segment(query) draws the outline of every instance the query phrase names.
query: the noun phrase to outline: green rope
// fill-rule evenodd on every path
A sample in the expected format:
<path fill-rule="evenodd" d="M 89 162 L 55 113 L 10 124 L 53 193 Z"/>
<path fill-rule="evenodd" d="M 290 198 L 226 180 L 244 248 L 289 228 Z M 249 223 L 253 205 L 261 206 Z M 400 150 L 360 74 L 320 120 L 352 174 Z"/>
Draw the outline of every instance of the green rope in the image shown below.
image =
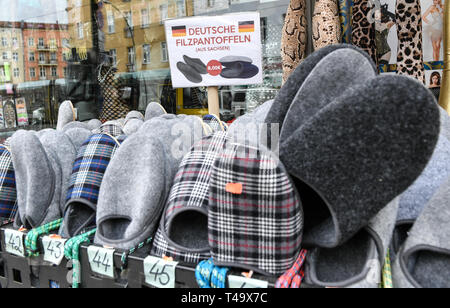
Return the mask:
<path fill-rule="evenodd" d="M 34 229 L 28 232 L 28 233 L 25 240 L 25 244 L 27 255 L 27 256 L 31 257 L 35 257 L 39 256 L 38 242 L 38 238 L 43 235 L 49 234 L 52 231 L 59 229 L 62 223 L 63 219 L 59 219 L 55 221 L 54 221 Z"/>
<path fill-rule="evenodd" d="M 121 271 L 125 270 L 127 268 L 128 264 L 128 259 L 129 255 L 134 254 L 137 250 L 141 249 L 152 241 L 153 238 L 151 237 L 145 241 L 138 244 L 138 245 L 123 253 L 121 257 L 121 263 L 122 263 L 121 267 Z"/>
<path fill-rule="evenodd" d="M 393 288 L 392 274 L 391 265 L 390 255 L 390 251 L 388 250 L 385 261 L 385 264 L 383 268 L 383 288 L 389 289 Z"/>
<path fill-rule="evenodd" d="M 72 273 L 73 283 L 72 281 L 73 288 L 79 288 L 81 280 L 81 271 L 79 255 L 79 249 L 82 243 L 90 243 L 90 237 L 96 233 L 96 228 L 90 231 L 70 239 L 66 242 L 65 247 L 65 256 L 68 260 L 72 260 L 73 264 L 73 275 Z"/>

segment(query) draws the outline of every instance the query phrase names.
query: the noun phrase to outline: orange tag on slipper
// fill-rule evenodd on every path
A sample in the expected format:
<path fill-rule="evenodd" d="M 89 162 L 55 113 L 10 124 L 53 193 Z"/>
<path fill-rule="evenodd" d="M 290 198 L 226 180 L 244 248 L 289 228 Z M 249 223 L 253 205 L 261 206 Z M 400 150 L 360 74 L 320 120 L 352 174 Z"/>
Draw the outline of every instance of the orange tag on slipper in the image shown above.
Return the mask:
<path fill-rule="evenodd" d="M 226 191 L 230 193 L 239 195 L 242 194 L 243 190 L 243 184 L 241 183 L 228 183 L 226 186 Z"/>
<path fill-rule="evenodd" d="M 56 240 L 61 239 L 63 238 L 59 235 L 55 234 L 52 234 L 48 236 L 52 239 L 58 239 Z"/>

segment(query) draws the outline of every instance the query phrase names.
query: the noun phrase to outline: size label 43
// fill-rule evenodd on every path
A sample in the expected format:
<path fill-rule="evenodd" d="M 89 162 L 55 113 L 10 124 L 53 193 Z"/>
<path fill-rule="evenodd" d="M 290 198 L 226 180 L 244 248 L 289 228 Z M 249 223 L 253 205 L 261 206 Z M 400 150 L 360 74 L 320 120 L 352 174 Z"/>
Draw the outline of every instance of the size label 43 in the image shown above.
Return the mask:
<path fill-rule="evenodd" d="M 230 275 L 228 279 L 229 288 L 268 288 L 268 283 L 269 282 L 260 280 L 247 278 L 245 277 L 238 276 L 234 276 Z"/>
<path fill-rule="evenodd" d="M 110 278 L 114 278 L 114 249 L 105 248 L 94 246 L 88 246 L 88 255 L 91 268 L 92 271 Z"/>
<path fill-rule="evenodd" d="M 43 248 L 44 246 L 44 261 L 50 262 L 51 263 L 55 265 L 60 265 L 64 257 L 64 248 L 66 240 L 65 239 L 53 238 L 49 236 L 46 236 L 42 238 Z"/>
<path fill-rule="evenodd" d="M 148 256 L 144 261 L 144 270 L 146 279 L 146 283 L 152 286 L 159 288 L 175 288 L 175 283 L 176 279 L 175 273 L 178 262 L 168 261 L 152 256 Z"/>
<path fill-rule="evenodd" d="M 5 229 L 4 231 L 5 239 L 4 237 L 5 249 L 6 251 L 11 254 L 22 257 L 25 257 L 24 242 L 24 233 L 15 230 Z"/>

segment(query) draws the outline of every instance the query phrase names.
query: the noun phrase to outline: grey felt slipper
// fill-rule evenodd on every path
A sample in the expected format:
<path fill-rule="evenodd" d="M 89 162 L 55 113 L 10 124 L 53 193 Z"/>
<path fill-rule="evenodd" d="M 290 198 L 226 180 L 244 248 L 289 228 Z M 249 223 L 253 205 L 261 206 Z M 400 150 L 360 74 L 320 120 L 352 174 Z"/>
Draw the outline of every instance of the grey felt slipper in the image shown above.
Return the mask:
<path fill-rule="evenodd" d="M 66 132 L 68 130 L 76 128 L 87 129 L 89 129 L 88 125 L 86 123 L 77 121 L 73 121 L 65 125 L 61 130 L 61 131 Z"/>
<path fill-rule="evenodd" d="M 95 239 L 96 244 L 105 245 L 120 249 L 129 249 L 151 237 L 153 237 L 159 222 L 171 185 L 171 174 L 169 162 L 163 146 L 160 141 L 151 130 L 141 129 L 126 140 L 118 150 L 108 166 L 101 184 L 97 207 L 97 224 L 98 228 Z"/>
<path fill-rule="evenodd" d="M 128 113 L 125 119 L 125 125 L 127 121 L 131 119 L 138 119 L 144 121 L 144 116 L 141 112 L 134 110 Z"/>
<path fill-rule="evenodd" d="M 92 119 L 87 122 L 85 122 L 88 127 L 88 129 L 92 131 L 93 130 L 98 129 L 102 124 L 102 122 L 100 120 L 96 119 Z"/>
<path fill-rule="evenodd" d="M 61 168 L 57 157 L 50 152 L 47 152 L 35 132 L 19 130 L 12 137 L 10 143 L 11 154 L 15 172 L 16 178 L 18 206 L 18 214 L 16 217 L 15 226 L 19 227 L 23 226 L 28 229 L 32 229 L 62 217 L 60 207 L 62 184 L 61 182 L 62 176 Z"/>
<path fill-rule="evenodd" d="M 376 77 L 357 87 L 347 89 L 346 93 L 321 110 L 293 133 L 287 140 L 283 140 L 280 146 L 280 156 L 290 173 L 297 178 L 297 184 L 304 206 L 306 226 L 303 245 L 327 248 L 337 247 L 351 238 L 360 230 L 387 204 L 406 190 L 420 176 L 431 157 L 439 136 L 439 110 L 433 96 L 422 84 L 408 77 L 383 75 Z"/>
<path fill-rule="evenodd" d="M 125 134 L 125 135 L 129 136 L 137 132 L 144 123 L 144 121 L 140 119 L 134 118 L 130 119 L 129 118 L 124 126 L 123 131 Z"/>
<path fill-rule="evenodd" d="M 226 57 L 222 57 L 219 61 L 222 65 L 227 67 L 233 63 L 238 62 L 253 63 L 253 61 L 251 58 L 243 56 L 224 56 Z"/>
<path fill-rule="evenodd" d="M 305 282 L 311 285 L 323 287 L 354 288 L 378 288 L 381 280 L 381 270 L 384 265 L 385 259 L 394 228 L 398 209 L 399 201 L 397 197 L 376 215 L 369 223 L 367 227 L 359 232 L 349 240 L 338 247 L 329 249 L 325 248 L 314 248 L 309 251 L 306 258 L 305 273 Z"/>
<path fill-rule="evenodd" d="M 407 236 L 407 234 L 414 223 L 421 213 L 425 206 L 436 192 L 447 179 L 450 175 L 450 144 L 450 118 L 445 110 L 439 107 L 440 113 L 440 119 L 441 127 L 438 142 L 434 152 L 426 168 L 420 176 L 400 197 L 400 206 L 397 221 L 397 225 L 392 243 L 392 252 L 394 257 L 402 245 Z"/>
<path fill-rule="evenodd" d="M 348 87 L 355 87 L 366 82 L 377 75 L 377 71 L 374 69 L 372 61 L 355 49 L 344 48 L 333 51 L 319 61 L 304 81 L 288 110 L 281 129 L 280 138 L 281 143 L 291 135 L 294 131 L 305 123 L 318 112 L 329 104 L 343 94 Z"/>
<path fill-rule="evenodd" d="M 62 216 L 64 210 L 66 197 L 72 171 L 73 164 L 76 158 L 78 150 L 68 135 L 57 131 L 50 131 L 41 136 L 39 139 L 48 156 L 56 158 L 57 163 L 61 171 L 61 178 L 56 180 L 61 182 L 60 197 L 60 212 Z M 52 168 L 56 170 L 56 167 Z"/>
<path fill-rule="evenodd" d="M 73 129 L 69 129 L 64 132 L 69 138 L 72 142 L 76 150 L 78 151 L 82 145 L 92 134 L 90 130 L 82 128 L 71 128 Z"/>
<path fill-rule="evenodd" d="M 176 260 L 195 264 L 204 259 L 208 259 L 210 255 L 208 240 L 208 215 L 209 193 L 211 173 L 212 166 L 217 155 L 224 150 L 227 135 L 223 132 L 220 132 L 204 138 L 194 146 L 181 162 L 179 169 L 175 177 L 174 181 L 159 228 L 153 243 L 152 254 L 159 256 L 165 256 L 172 257 Z"/>
<path fill-rule="evenodd" d="M 167 113 L 161 104 L 154 102 L 150 102 L 152 103 L 149 103 L 146 109 L 145 116 L 145 121 L 147 121 L 151 119 L 162 115 L 167 114 Z"/>
<path fill-rule="evenodd" d="M 448 205 L 450 200 L 450 177 L 446 182 L 441 186 L 426 206 L 422 213 L 416 221 L 404 245 L 401 249 L 394 263 L 393 269 L 393 281 L 395 287 L 404 288 L 450 288 L 450 209 Z"/>
<path fill-rule="evenodd" d="M 65 125 L 71 122 L 76 121 L 76 113 L 73 105 L 71 101 L 65 101 L 59 106 L 57 125 L 57 130 L 62 130 Z"/>
<path fill-rule="evenodd" d="M 315 52 L 306 58 L 294 71 L 283 86 L 276 97 L 273 105 L 265 121 L 267 123 L 279 123 L 281 129 L 284 122 L 285 117 L 290 106 L 306 78 L 316 65 L 326 56 L 332 52 L 341 49 L 352 49 L 359 52 L 370 60 L 369 56 L 359 48 L 352 45 L 344 44 L 328 45 Z M 375 64 L 372 63 L 374 71 L 376 69 Z M 335 76 L 337 81 L 340 77 Z"/>

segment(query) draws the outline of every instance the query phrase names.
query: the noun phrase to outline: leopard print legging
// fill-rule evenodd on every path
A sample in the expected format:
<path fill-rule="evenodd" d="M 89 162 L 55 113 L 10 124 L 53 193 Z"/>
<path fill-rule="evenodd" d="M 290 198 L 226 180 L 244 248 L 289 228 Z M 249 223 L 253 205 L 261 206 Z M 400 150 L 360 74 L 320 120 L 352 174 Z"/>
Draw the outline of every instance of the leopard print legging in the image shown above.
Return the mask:
<path fill-rule="evenodd" d="M 306 57 L 307 35 L 306 3 L 306 0 L 291 0 L 290 4 L 288 8 L 282 33 L 281 51 L 283 67 L 283 83 L 287 80 L 291 73 Z"/>

